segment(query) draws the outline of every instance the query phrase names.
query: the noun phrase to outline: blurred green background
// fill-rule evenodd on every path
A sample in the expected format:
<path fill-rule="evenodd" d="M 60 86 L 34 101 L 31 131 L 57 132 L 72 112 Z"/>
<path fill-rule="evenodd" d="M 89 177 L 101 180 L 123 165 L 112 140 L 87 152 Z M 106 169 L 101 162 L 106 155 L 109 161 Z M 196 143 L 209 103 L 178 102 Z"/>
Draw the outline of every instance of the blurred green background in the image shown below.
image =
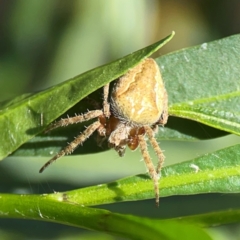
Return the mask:
<path fill-rule="evenodd" d="M 0 0 L 0 102 L 24 93 L 42 90 L 88 70 L 116 59 L 148 45 L 168 35 L 174 30 L 176 34 L 173 40 L 157 53 L 161 55 L 183 48 L 222 38 L 240 32 L 240 1 L 208 0 L 197 1 L 185 0 L 97 0 L 74 0 L 70 1 L 50 0 Z M 42 174 L 37 173 L 39 169 L 48 158 L 22 158 L 10 157 L 0 163 L 0 186 L 1 192 L 17 193 L 43 193 L 57 191 L 63 191 L 90 185 L 107 182 L 146 171 L 138 151 L 132 152 L 128 151 L 125 157 L 120 159 L 114 150 L 103 153 L 63 158 L 53 165 Z M 153 217 L 172 217 L 204 212 L 232 207 L 239 207 L 239 196 L 234 195 L 210 194 L 212 195 L 185 196 L 162 198 L 159 210 L 155 209 L 154 200 L 116 204 L 102 207 L 118 212 Z M 117 239 L 107 235 L 94 233 L 79 229 L 50 223 L 31 221 L 4 219 L 0 221 L 0 239 L 73 239 L 77 238 L 86 239 Z M 210 152 L 239 142 L 239 137 L 230 135 L 219 139 L 197 142 L 162 142 L 161 147 L 165 152 L 167 165 L 194 158 L 204 153 Z M 215 239 L 239 239 L 240 231 L 237 225 L 210 229 Z"/>

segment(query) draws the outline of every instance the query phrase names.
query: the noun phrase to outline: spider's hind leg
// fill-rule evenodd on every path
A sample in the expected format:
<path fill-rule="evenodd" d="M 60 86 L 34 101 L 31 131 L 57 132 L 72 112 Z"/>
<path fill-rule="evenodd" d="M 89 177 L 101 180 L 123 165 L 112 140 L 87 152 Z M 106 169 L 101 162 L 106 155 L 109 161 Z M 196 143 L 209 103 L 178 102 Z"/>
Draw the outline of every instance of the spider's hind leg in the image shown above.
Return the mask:
<path fill-rule="evenodd" d="M 138 136 L 139 142 L 139 146 L 143 156 L 146 166 L 148 170 L 149 174 L 153 180 L 154 184 L 154 188 L 155 194 L 157 208 L 159 205 L 159 188 L 158 175 L 153 164 L 151 159 L 149 153 L 148 154 L 147 144 L 144 138 L 144 135 L 140 135 Z"/>
<path fill-rule="evenodd" d="M 145 126 L 145 130 L 151 144 L 154 150 L 157 155 L 158 159 L 158 163 L 156 169 L 156 173 L 157 171 L 158 175 L 163 165 L 165 157 L 155 138 L 154 135 L 154 130 L 152 130 L 152 128 L 148 126 Z"/>

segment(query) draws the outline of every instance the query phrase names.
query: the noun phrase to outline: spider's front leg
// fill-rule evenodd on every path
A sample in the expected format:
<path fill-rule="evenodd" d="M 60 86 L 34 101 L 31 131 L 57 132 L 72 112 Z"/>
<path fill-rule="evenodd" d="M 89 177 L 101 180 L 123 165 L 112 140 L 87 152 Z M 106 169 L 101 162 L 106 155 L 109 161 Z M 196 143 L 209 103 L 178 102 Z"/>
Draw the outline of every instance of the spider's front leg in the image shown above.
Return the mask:
<path fill-rule="evenodd" d="M 76 148 L 78 146 L 83 143 L 86 139 L 92 135 L 94 131 L 96 131 L 101 125 L 101 124 L 98 120 L 87 127 L 84 132 L 80 134 L 71 142 L 70 142 L 68 146 L 67 146 L 51 159 L 43 165 L 43 166 L 39 171 L 40 173 L 44 171 L 51 163 L 55 161 L 59 158 L 65 155 L 72 153 Z"/>
<path fill-rule="evenodd" d="M 54 129 L 60 127 L 64 127 L 73 124 L 79 123 L 90 120 L 94 118 L 96 118 L 103 114 L 103 111 L 101 110 L 93 110 L 84 114 L 78 115 L 74 117 L 70 117 L 62 119 L 52 124 L 50 124 L 44 132 L 45 133 L 46 133 Z"/>
<path fill-rule="evenodd" d="M 103 112 L 105 117 L 108 118 L 109 118 L 111 114 L 110 111 L 110 105 L 108 101 L 109 93 L 109 89 L 110 85 L 109 83 L 105 85 L 103 91 Z"/>
<path fill-rule="evenodd" d="M 71 153 L 75 150 L 77 146 L 83 143 L 87 138 L 93 134 L 93 132 L 102 127 L 102 125 L 97 119 L 97 121 L 93 123 L 85 129 L 85 131 L 77 136 L 71 143 L 56 155 L 52 158 L 40 169 L 40 173 L 44 171 L 50 164 L 59 158 L 63 156 Z M 69 118 L 62 119 L 50 125 L 45 131 L 46 132 L 47 132 L 59 127 L 63 127 L 68 125 L 82 122 L 87 121 L 100 116 L 104 114 L 102 110 L 94 110 L 88 112 L 84 114 Z"/>

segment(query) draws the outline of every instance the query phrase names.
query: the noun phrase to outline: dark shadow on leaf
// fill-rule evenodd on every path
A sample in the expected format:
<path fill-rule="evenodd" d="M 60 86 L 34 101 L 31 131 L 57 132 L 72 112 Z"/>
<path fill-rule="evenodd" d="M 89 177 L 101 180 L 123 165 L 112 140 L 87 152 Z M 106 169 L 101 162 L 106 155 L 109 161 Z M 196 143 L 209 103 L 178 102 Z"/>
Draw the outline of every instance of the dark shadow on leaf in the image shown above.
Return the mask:
<path fill-rule="evenodd" d="M 54 133 L 54 131 L 46 135 L 41 135 L 36 137 L 30 141 L 24 144 L 16 151 L 11 155 L 18 156 L 48 156 L 50 157 L 57 153 L 68 145 L 72 141 L 73 141 L 76 136 L 81 133 L 78 125 L 78 130 L 74 131 L 70 131 L 70 126 Z M 98 146 L 96 138 L 97 138 L 97 133 L 94 133 L 91 137 L 84 142 L 83 145 L 79 145 L 76 149 L 71 155 L 88 154 L 96 153 L 108 150 L 107 144 L 103 144 L 102 147 Z"/>
<path fill-rule="evenodd" d="M 190 120 L 177 117 L 170 116 L 167 123 L 165 127 L 169 129 L 174 130 L 180 133 L 200 140 L 204 140 L 216 138 L 224 136 L 228 134 L 227 132 L 219 130 L 203 124 Z"/>
<path fill-rule="evenodd" d="M 108 184 L 107 183 L 107 187 L 114 192 L 115 192 L 116 196 L 115 198 L 114 196 L 114 200 L 117 201 L 122 201 L 124 200 L 123 195 L 124 197 L 124 192 L 119 188 L 119 184 L 116 182 L 112 182 Z"/>
<path fill-rule="evenodd" d="M 56 154 L 70 143 L 71 141 L 85 130 L 85 127 L 92 123 L 94 120 L 89 121 L 58 128 L 46 133 L 43 132 L 49 124 L 45 125 L 44 117 L 43 120 L 43 126 L 40 125 L 40 114 L 31 109 L 32 117 L 38 121 L 39 121 L 39 127 L 28 129 L 27 133 L 31 135 L 35 135 L 41 131 L 42 133 L 37 136 L 21 146 L 18 150 L 17 150 L 11 155 L 20 156 L 52 156 Z M 77 114 L 86 113 L 88 110 L 101 109 L 102 103 L 102 89 L 99 89 L 80 102 L 63 114 L 57 119 L 53 122 L 60 120 L 62 118 L 73 117 Z M 72 153 L 71 155 L 96 153 L 104 151 L 109 149 L 107 143 L 103 143 L 101 147 L 97 145 L 97 134 L 96 132 L 89 138 Z"/>
<path fill-rule="evenodd" d="M 116 196 L 115 198 L 114 196 L 114 200 L 117 201 L 124 201 L 126 193 L 125 193 L 121 190 L 119 186 L 122 185 L 117 182 L 112 182 L 107 184 L 107 187 L 114 192 L 115 192 Z M 134 176 L 130 178 L 129 177 L 129 181 L 134 182 L 142 181 L 151 180 L 150 176 L 147 174 L 141 174 Z M 131 194 L 130 192 L 129 194 Z M 128 197 L 129 199 L 129 196 Z"/>

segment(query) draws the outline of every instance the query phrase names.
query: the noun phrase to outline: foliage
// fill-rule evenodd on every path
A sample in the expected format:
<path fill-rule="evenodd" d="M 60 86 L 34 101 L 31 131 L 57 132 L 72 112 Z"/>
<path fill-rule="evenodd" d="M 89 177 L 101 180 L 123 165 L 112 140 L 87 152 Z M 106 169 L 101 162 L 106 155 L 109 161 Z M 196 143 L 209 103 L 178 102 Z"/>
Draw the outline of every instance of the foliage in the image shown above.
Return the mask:
<path fill-rule="evenodd" d="M 176 52 L 157 58 L 169 96 L 169 112 L 173 117 L 167 126 L 158 133 L 157 139 L 180 140 L 194 140 L 206 138 L 214 138 L 229 133 L 240 135 L 240 96 L 239 67 L 240 34 L 227 38 Z M 40 195 L 22 195 L 0 194 L 0 217 L 5 218 L 17 218 L 50 221 L 109 233 L 135 239 L 191 239 L 195 237 L 202 239 L 212 239 L 202 228 L 229 223 L 238 222 L 240 218 L 239 209 L 185 217 L 177 219 L 151 219 L 115 213 L 105 210 L 88 207 L 102 204 L 153 198 L 153 188 L 151 179 L 145 173 L 116 181 L 111 183 L 60 193 Z M 41 135 L 27 142 L 36 135 L 43 131 L 47 125 L 67 111 L 75 112 L 76 104 L 91 93 L 120 76 L 144 58 L 152 54 L 170 40 L 174 33 L 165 39 L 116 61 L 92 70 L 44 91 L 19 97 L 1 105 L 0 126 L 2 134 L 0 155 L 2 159 L 18 149 L 14 154 L 29 156 L 43 156 L 48 154 L 50 149 L 55 153 L 67 142 L 61 131 L 49 136 Z M 160 186 L 161 197 L 182 194 L 188 195 L 193 194 L 218 192 L 225 193 L 238 193 L 240 189 L 238 184 L 240 180 L 240 144 L 209 153 L 189 161 L 166 167 L 162 171 Z M 210 136 L 203 136 L 201 130 L 201 124 L 209 125 Z M 64 132 L 68 138 L 72 138 L 72 132 Z M 198 121 L 198 124 L 188 124 L 190 120 Z M 90 152 L 100 151 L 91 147 Z"/>

